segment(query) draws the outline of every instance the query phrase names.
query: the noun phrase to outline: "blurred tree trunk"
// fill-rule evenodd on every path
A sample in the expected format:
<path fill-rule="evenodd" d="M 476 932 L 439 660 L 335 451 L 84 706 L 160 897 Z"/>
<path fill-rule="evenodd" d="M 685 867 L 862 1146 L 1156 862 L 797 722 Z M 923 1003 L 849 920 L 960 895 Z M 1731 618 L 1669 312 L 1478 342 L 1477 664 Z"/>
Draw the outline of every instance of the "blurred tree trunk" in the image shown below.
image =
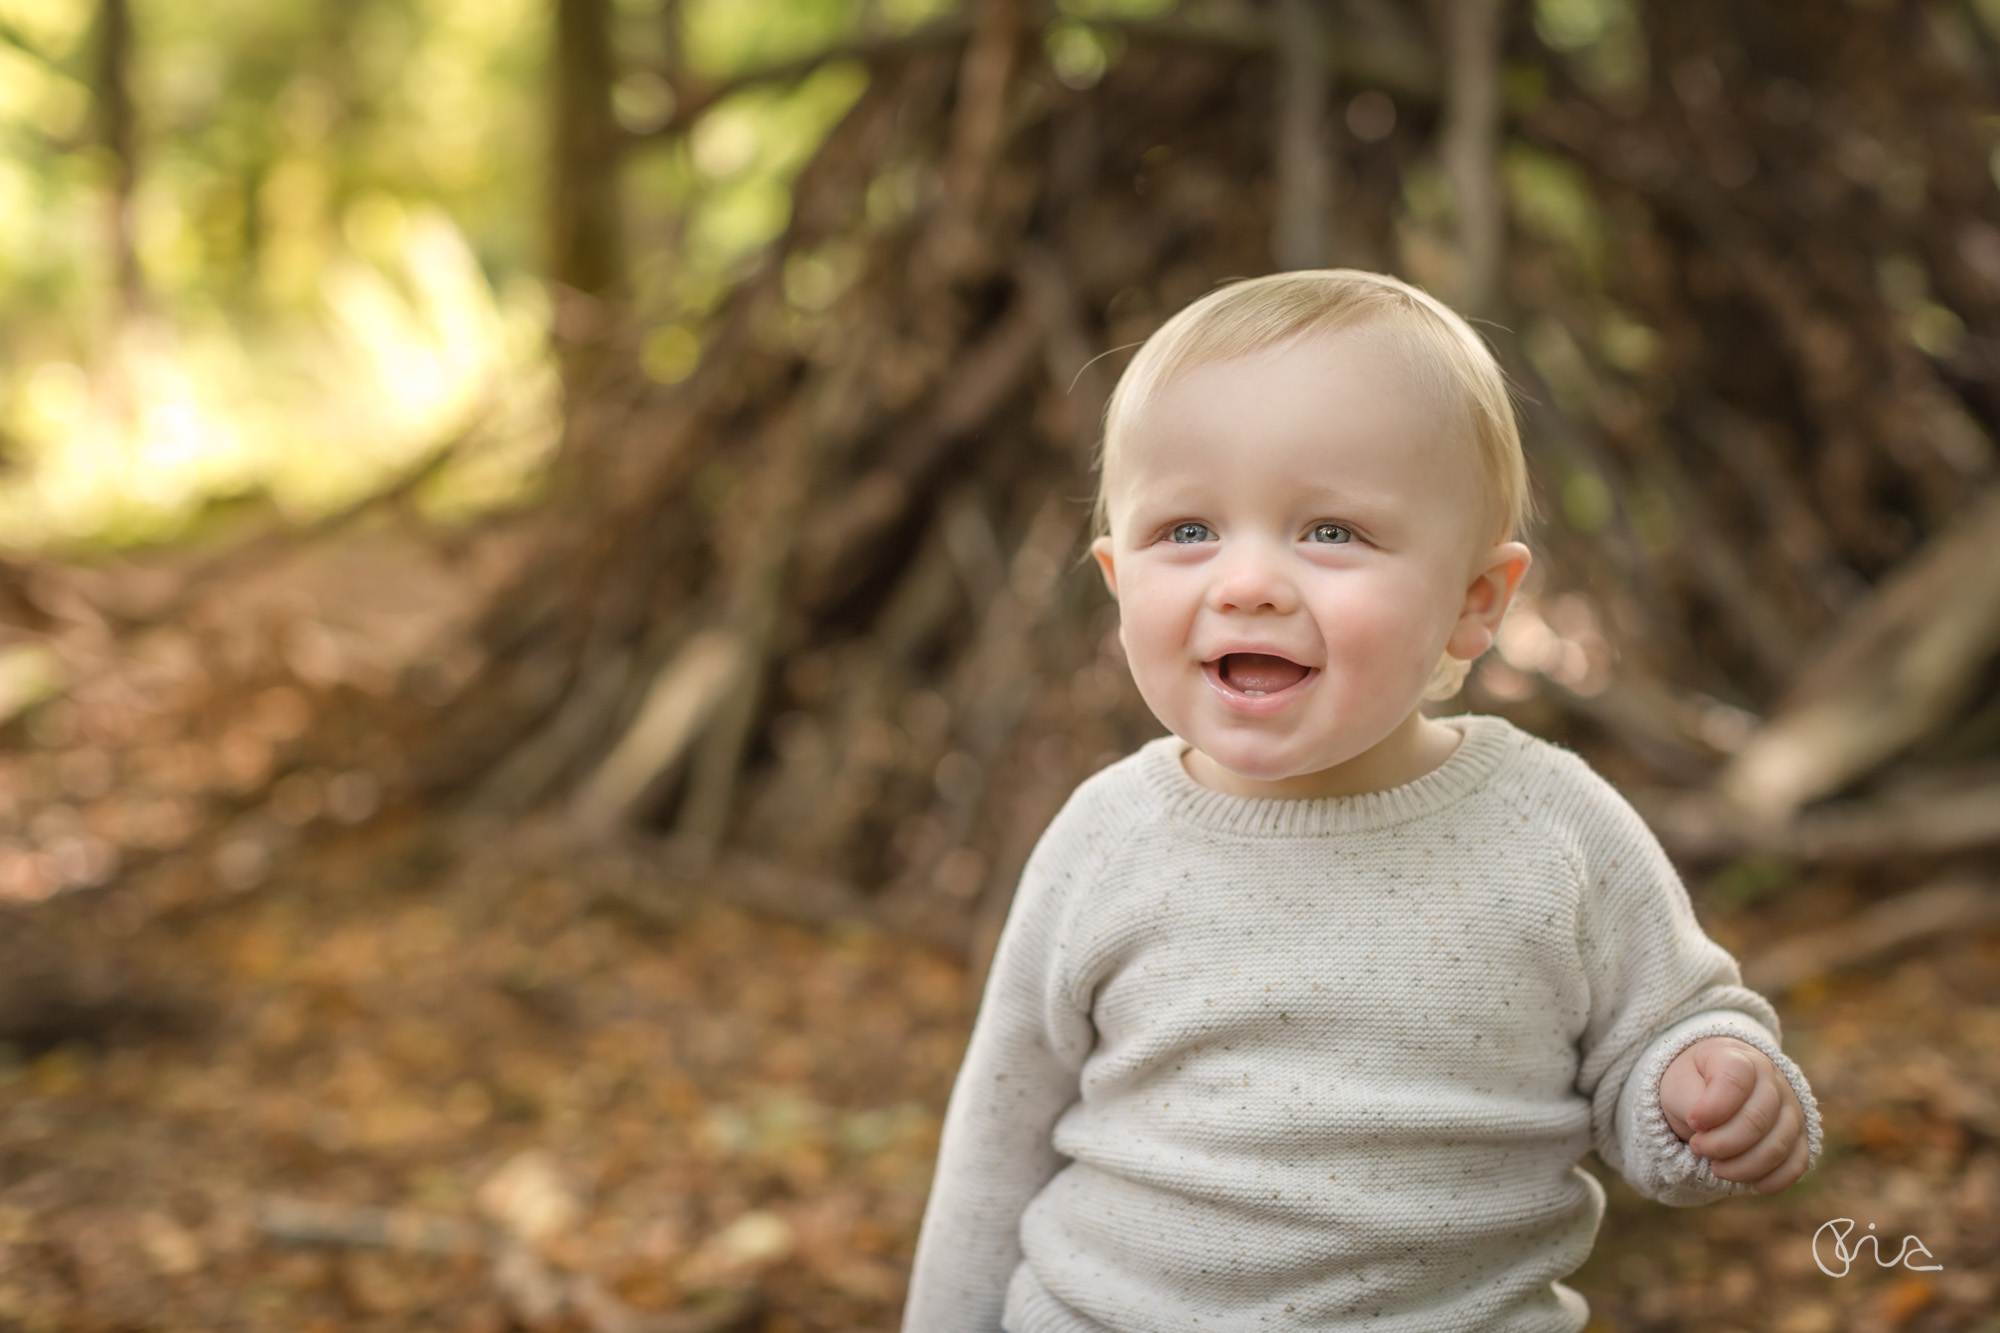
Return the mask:
<path fill-rule="evenodd" d="M 338 227 L 347 207 L 367 188 L 364 169 L 351 146 L 360 124 L 369 114 L 372 92 L 357 65 L 354 38 L 357 19 L 366 9 L 354 0 L 317 0 L 314 17 L 316 31 L 314 69 L 324 81 L 331 102 L 330 119 L 325 132 L 327 143 L 334 146 L 331 190 L 327 205 L 333 224 Z"/>
<path fill-rule="evenodd" d="M 685 15 L 682 0 L 661 0 L 658 12 L 662 62 L 671 77 L 683 73 L 685 66 Z"/>
<path fill-rule="evenodd" d="M 1498 297 L 1504 246 L 1504 221 L 1498 169 L 1502 105 L 1500 54 L 1504 0 L 1443 0 L 1433 6 L 1433 18 L 1446 64 L 1439 152 L 1452 190 L 1460 266 L 1455 290 L 1447 293 L 1457 310 L 1474 317 L 1492 316 Z"/>
<path fill-rule="evenodd" d="M 112 170 L 109 219 L 109 235 L 120 319 L 137 311 L 144 302 L 143 283 L 136 256 L 133 220 L 133 203 L 137 174 L 136 117 L 130 78 L 133 35 L 130 0 L 101 0 L 98 18 L 98 40 L 93 78 L 100 143 L 108 152 Z"/>
<path fill-rule="evenodd" d="M 555 294 L 555 325 L 566 385 L 571 393 L 597 369 L 597 350 L 613 323 L 623 294 L 625 271 L 619 139 L 611 98 L 616 69 L 611 36 L 612 0 L 555 0 L 555 52 L 549 207 L 549 275 Z"/>
<path fill-rule="evenodd" d="M 1278 0 L 1276 29 L 1279 97 L 1275 171 L 1277 196 L 1271 248 L 1272 258 L 1279 269 L 1316 269 L 1330 263 L 1332 160 L 1327 141 L 1326 114 L 1332 83 L 1326 57 L 1325 17 L 1317 0 Z"/>

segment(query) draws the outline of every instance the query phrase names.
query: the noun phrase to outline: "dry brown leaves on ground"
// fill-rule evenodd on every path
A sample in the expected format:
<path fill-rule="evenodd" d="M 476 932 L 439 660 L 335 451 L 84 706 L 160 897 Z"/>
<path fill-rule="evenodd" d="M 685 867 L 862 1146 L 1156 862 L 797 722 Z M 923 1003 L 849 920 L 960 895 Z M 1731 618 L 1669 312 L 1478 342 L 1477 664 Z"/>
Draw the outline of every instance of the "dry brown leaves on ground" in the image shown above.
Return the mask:
<path fill-rule="evenodd" d="M 0 1327 L 29 1330 L 234 1329 L 894 1330 L 947 1092 L 973 1014 L 958 961 L 861 928 L 817 933 L 714 905 L 682 904 L 649 916 L 501 843 L 452 867 L 408 824 L 329 834 L 287 879 L 235 899 L 166 916 L 122 938 L 116 911 L 76 914 L 75 929 L 121 956 L 129 1004 L 151 1003 L 155 1021 L 14 1053 L 0 1074 Z M 1876 975 L 1810 980 L 1781 1002 L 1788 1043 L 1821 1094 L 1828 1144 L 1823 1164 L 1794 1191 L 1683 1212 L 1640 1200 L 1597 1164 L 1613 1200 L 1594 1255 L 1578 1276 L 1600 1330 L 1992 1332 L 2000 1246 L 2000 934 L 1968 935 Z M 1840 1217 L 1881 1234 L 1883 1258 L 1917 1236 L 1943 1270 L 1886 1269 L 1868 1251 L 1838 1279 L 1815 1266 L 1814 1231 Z M 1705 915 L 1716 935 L 1745 955 L 1799 928 L 1785 910 Z"/>

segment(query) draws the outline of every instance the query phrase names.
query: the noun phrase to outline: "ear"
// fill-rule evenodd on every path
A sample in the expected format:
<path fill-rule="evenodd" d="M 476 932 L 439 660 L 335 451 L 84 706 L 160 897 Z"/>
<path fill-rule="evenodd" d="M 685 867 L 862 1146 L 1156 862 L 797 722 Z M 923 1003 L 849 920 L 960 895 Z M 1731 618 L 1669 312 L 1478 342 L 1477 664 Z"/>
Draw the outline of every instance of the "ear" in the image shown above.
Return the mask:
<path fill-rule="evenodd" d="M 1100 536 L 1091 543 L 1090 550 L 1100 566 L 1108 590 L 1115 600 L 1117 596 L 1117 589 L 1112 540 L 1109 536 Z"/>
<path fill-rule="evenodd" d="M 1522 543 L 1509 541 L 1490 548 L 1481 558 L 1473 577 L 1467 586 L 1458 617 L 1445 650 L 1452 656 L 1468 662 L 1476 659 L 1492 645 L 1500 622 L 1532 561 L 1531 551 Z"/>

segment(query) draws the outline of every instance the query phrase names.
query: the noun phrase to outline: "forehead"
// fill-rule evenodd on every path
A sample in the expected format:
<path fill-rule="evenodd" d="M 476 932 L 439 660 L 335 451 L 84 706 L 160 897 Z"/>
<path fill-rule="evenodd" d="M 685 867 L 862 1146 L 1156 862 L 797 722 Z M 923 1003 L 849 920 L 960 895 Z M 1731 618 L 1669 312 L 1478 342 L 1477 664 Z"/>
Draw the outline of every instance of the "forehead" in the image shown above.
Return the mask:
<path fill-rule="evenodd" d="M 1223 471 L 1240 480 L 1325 484 L 1331 476 L 1357 487 L 1455 491 L 1452 479 L 1479 472 L 1469 412 L 1438 357 L 1403 331 L 1366 327 L 1307 335 L 1226 360 L 1207 361 L 1180 369 L 1162 382 L 1128 415 L 1104 479 L 1113 493 L 1196 473 Z"/>

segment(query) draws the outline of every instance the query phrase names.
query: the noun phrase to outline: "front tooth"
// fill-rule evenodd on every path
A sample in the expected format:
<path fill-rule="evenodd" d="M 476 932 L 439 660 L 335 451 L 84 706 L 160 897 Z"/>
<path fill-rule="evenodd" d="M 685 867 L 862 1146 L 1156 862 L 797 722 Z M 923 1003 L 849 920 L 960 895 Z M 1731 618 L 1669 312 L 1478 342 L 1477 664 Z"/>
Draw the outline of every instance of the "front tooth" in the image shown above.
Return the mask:
<path fill-rule="evenodd" d="M 1266 691 L 1252 689 L 1244 691 L 1247 695 L 1260 696 L 1264 695 Z"/>

